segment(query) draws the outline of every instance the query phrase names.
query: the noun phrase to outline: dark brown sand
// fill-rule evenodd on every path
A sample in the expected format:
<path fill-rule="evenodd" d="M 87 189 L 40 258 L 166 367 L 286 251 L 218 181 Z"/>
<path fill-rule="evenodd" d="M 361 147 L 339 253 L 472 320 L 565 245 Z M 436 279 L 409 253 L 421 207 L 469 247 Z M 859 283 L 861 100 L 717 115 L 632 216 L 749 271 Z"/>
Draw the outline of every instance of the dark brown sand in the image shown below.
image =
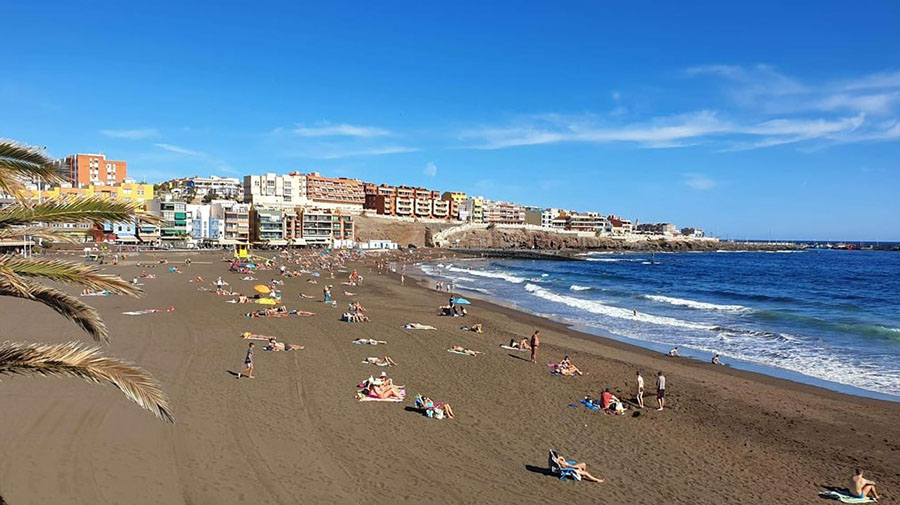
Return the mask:
<path fill-rule="evenodd" d="M 0 389 L 0 493 L 12 504 L 440 503 L 791 504 L 825 503 L 816 496 L 821 486 L 845 486 L 854 466 L 862 466 L 878 484 L 887 503 L 900 494 L 900 430 L 898 405 L 838 394 L 781 380 L 685 360 L 674 360 L 623 344 L 579 334 L 559 324 L 475 300 L 468 319 L 435 316 L 446 295 L 415 286 L 400 287 L 398 277 L 361 270 L 366 282 L 359 288 L 341 286 L 342 272 L 334 282 L 338 309 L 320 303 L 322 284 L 308 284 L 305 277 L 287 279 L 283 297 L 288 307 L 317 312 L 316 317 L 248 320 L 241 314 L 259 306 L 231 304 L 187 281 L 198 274 L 210 282 L 220 274 L 239 291 L 249 292 L 253 284 L 227 272 L 218 254 L 193 254 L 194 264 L 173 275 L 160 265 L 141 300 L 116 296 L 84 298 L 99 309 L 112 331 L 110 354 L 137 362 L 158 377 L 170 395 L 178 423 L 165 426 L 108 386 L 95 386 L 73 379 L 5 377 Z M 35 303 L 0 298 L 3 339 L 52 342 L 86 339 L 73 324 Z M 667 411 L 646 408 L 637 416 L 612 416 L 569 405 L 608 386 L 630 401 L 636 369 L 642 370 L 648 387 L 647 406 L 656 407 L 651 391 L 657 370 L 665 371 L 669 382 Z M 247 345 L 238 335 L 243 331 L 269 334 L 307 349 L 288 353 L 257 352 L 257 379 L 234 379 Z M 386 369 L 410 393 L 405 403 L 358 403 L 354 397 L 356 382 Z M 590 472 L 607 480 L 605 484 L 562 482 L 547 474 L 547 449 L 587 463 Z M 457 419 L 434 421 L 408 409 L 416 392 L 453 404 Z M 537 366 L 521 354 L 498 348 L 512 337 L 526 336 L 540 328 L 544 342 Z M 343 289 L 355 291 L 374 322 L 349 325 L 338 320 L 348 300 Z M 576 378 L 551 377 L 544 364 L 568 354 L 587 375 Z M 364 357 L 388 354 L 400 365 L 383 369 L 360 363 Z M 130 317 L 120 312 L 171 306 L 176 312 Z M 485 352 L 474 359 L 445 352 L 453 344 Z M 387 346 L 355 346 L 349 342 L 358 337 L 388 340 Z M 438 331 L 405 331 L 401 325 L 413 321 L 434 325 Z M 131 264 L 105 267 L 130 279 L 139 269 Z M 483 336 L 458 330 L 462 324 L 485 323 Z M 256 275 L 265 281 L 277 275 L 271 271 Z M 300 292 L 315 296 L 315 300 L 299 299 Z"/>

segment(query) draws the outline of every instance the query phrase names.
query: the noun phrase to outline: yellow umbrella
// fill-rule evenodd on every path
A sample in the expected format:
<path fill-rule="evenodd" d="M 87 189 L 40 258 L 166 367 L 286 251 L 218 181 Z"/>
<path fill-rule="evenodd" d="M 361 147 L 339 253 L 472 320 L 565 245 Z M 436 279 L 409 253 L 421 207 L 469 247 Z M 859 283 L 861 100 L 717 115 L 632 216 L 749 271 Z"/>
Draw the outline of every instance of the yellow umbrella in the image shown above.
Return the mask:
<path fill-rule="evenodd" d="M 259 293 L 263 294 L 267 294 L 271 291 L 270 290 L 266 285 L 259 284 L 261 285 L 258 285 L 254 286 L 254 290 Z"/>

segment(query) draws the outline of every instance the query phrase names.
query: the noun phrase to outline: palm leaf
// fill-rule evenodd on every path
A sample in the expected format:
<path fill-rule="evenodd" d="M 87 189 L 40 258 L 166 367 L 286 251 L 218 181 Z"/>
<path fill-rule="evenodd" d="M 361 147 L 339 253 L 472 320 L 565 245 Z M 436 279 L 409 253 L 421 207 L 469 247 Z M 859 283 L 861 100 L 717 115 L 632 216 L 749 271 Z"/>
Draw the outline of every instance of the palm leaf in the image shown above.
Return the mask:
<path fill-rule="evenodd" d="M 0 139 L 0 189 L 21 200 L 21 179 L 31 179 L 39 177 L 48 182 L 61 182 L 63 179 L 53 165 L 53 160 L 37 148 L 28 146 L 8 139 Z"/>
<path fill-rule="evenodd" d="M 139 296 L 140 288 L 131 285 L 117 276 L 98 273 L 96 267 L 58 260 L 23 258 L 12 255 L 2 255 L 0 259 L 0 269 L 6 269 L 19 276 L 28 277 L 41 277 L 63 283 L 79 285 L 94 290 L 105 290 L 120 294 Z"/>
<path fill-rule="evenodd" d="M 75 297 L 58 290 L 38 284 L 27 284 L 24 292 L 11 285 L 4 279 L 0 277 L 0 296 L 10 296 L 39 302 L 51 308 L 65 317 L 73 321 L 83 330 L 97 341 L 109 342 L 109 335 L 108 330 L 96 310 Z"/>
<path fill-rule="evenodd" d="M 93 197 L 92 198 L 56 199 L 28 206 L 22 205 L 16 205 L 0 210 L 0 228 L 23 225 L 29 225 L 37 222 L 48 223 L 71 222 L 88 222 L 98 224 L 108 221 L 117 222 L 123 222 L 131 220 L 137 207 L 137 203 Z"/>
<path fill-rule="evenodd" d="M 165 422 L 174 422 L 174 418 L 169 406 L 168 401 L 157 380 L 144 370 L 130 363 L 117 359 L 103 356 L 98 348 L 84 346 L 76 342 L 57 345 L 4 342 L 0 346 L 0 374 L 15 375 L 71 376 L 97 383 L 108 382 L 120 390 L 126 397 Z"/>
<path fill-rule="evenodd" d="M 0 241 L 13 238 L 27 236 L 33 238 L 39 238 L 56 242 L 75 243 L 80 241 L 72 234 L 71 230 L 65 231 L 45 226 L 27 226 L 20 227 L 0 229 Z"/>

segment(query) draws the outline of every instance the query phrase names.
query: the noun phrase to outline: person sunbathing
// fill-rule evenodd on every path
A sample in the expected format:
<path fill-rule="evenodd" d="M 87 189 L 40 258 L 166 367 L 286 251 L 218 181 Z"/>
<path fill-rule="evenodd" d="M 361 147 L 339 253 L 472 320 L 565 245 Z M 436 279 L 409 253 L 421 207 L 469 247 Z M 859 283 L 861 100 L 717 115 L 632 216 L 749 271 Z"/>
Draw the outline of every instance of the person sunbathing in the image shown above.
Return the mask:
<path fill-rule="evenodd" d="M 397 398 L 402 400 L 403 396 L 401 393 L 402 386 L 397 386 L 393 385 L 392 379 L 383 374 L 381 380 L 376 383 L 373 381 L 370 385 L 368 390 L 369 392 L 367 396 L 382 399 Z"/>
<path fill-rule="evenodd" d="M 439 402 L 435 402 L 426 396 L 418 396 L 415 401 L 415 406 L 421 410 L 426 416 L 440 419 L 445 416 L 450 419 L 455 417 L 452 408 L 449 403 Z"/>
<path fill-rule="evenodd" d="M 352 341 L 353 344 L 364 345 L 370 345 L 387 344 L 387 342 L 379 340 L 358 338 Z"/>
<path fill-rule="evenodd" d="M 367 357 L 363 363 L 368 364 L 373 364 L 377 366 L 396 366 L 396 363 L 388 356 L 384 356 L 384 358 L 372 357 Z"/>
<path fill-rule="evenodd" d="M 483 325 L 482 323 L 478 323 L 471 326 L 463 326 L 462 325 L 461 330 L 466 331 L 470 331 L 475 332 L 479 334 L 483 334 Z"/>
<path fill-rule="evenodd" d="M 262 335 L 258 334 L 255 334 L 251 332 L 244 332 L 240 335 L 243 339 L 256 340 L 270 340 L 276 337 Z"/>
<path fill-rule="evenodd" d="M 432 326 L 413 322 L 415 323 L 408 323 L 404 325 L 404 329 L 427 330 L 433 330 L 436 328 Z"/>
<path fill-rule="evenodd" d="M 605 481 L 596 477 L 587 472 L 585 463 L 578 463 L 570 464 L 566 459 L 561 456 L 556 456 L 555 463 L 561 468 L 566 468 L 575 470 L 579 477 L 592 482 L 602 483 Z"/>
<path fill-rule="evenodd" d="M 287 344 L 277 341 L 274 337 L 270 337 L 268 341 L 268 345 L 264 347 L 264 351 L 288 351 L 301 350 L 305 348 L 302 346 L 291 344 Z"/>
<path fill-rule="evenodd" d="M 576 367 L 570 363 L 568 364 L 561 364 L 556 365 L 556 372 L 564 376 L 570 376 L 583 375 L 583 373 Z"/>
<path fill-rule="evenodd" d="M 454 346 L 449 349 L 450 352 L 460 353 L 472 356 L 476 356 L 483 352 L 472 350 L 468 348 L 461 346 Z"/>

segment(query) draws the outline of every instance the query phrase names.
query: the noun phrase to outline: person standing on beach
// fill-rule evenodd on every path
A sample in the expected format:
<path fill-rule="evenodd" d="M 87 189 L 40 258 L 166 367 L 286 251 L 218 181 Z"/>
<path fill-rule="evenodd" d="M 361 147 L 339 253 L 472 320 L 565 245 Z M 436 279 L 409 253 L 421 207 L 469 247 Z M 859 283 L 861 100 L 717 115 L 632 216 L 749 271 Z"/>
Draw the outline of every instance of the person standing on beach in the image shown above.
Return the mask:
<path fill-rule="evenodd" d="M 238 372 L 237 377 L 240 380 L 242 373 L 246 373 L 249 378 L 254 378 L 253 374 L 254 364 L 254 343 L 250 341 L 244 363 L 244 368 L 243 372 Z"/>
<path fill-rule="evenodd" d="M 536 364 L 536 358 L 539 346 L 540 346 L 540 340 L 539 331 L 536 330 L 531 337 L 530 343 L 531 349 L 531 362 Z"/>
<path fill-rule="evenodd" d="M 636 372 L 637 384 L 637 392 L 636 399 L 639 407 L 644 408 L 643 396 L 644 392 L 644 380 L 639 370 Z"/>
<path fill-rule="evenodd" d="M 659 407 L 657 410 L 660 411 L 664 410 L 665 404 L 665 400 L 666 378 L 661 370 L 660 372 L 659 370 L 656 384 L 657 390 L 657 399 Z"/>

